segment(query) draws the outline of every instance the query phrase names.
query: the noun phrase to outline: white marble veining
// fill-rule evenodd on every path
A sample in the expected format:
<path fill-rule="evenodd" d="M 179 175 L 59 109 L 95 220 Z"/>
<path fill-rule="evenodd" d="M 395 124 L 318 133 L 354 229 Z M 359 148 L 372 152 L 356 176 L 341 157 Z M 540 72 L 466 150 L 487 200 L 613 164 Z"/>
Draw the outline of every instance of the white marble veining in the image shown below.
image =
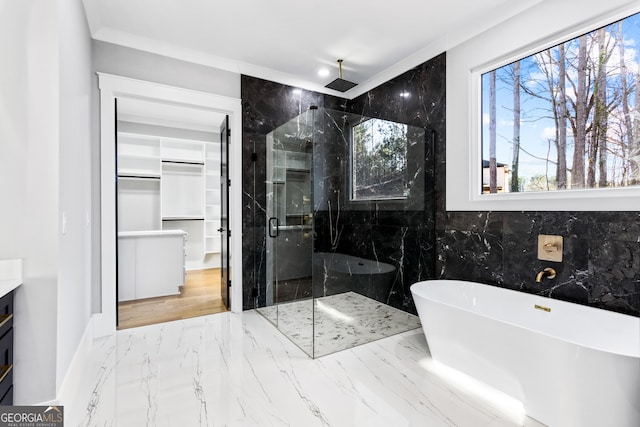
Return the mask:
<path fill-rule="evenodd" d="M 91 362 L 86 364 L 85 381 L 69 401 L 63 401 L 67 425 L 74 426 L 352 426 L 496 426 L 538 425 L 530 419 L 519 420 L 479 394 L 449 382 L 429 369 L 431 359 L 420 328 L 317 359 L 311 359 L 253 310 L 241 314 L 225 313 L 121 331 L 110 337 L 93 342 Z"/>
<path fill-rule="evenodd" d="M 261 308 L 257 310 L 273 323 L 283 333 L 308 354 L 317 357 L 322 356 L 420 327 L 419 317 L 413 315 L 353 292 L 348 292 L 335 295 L 280 304 L 276 306 Z"/>

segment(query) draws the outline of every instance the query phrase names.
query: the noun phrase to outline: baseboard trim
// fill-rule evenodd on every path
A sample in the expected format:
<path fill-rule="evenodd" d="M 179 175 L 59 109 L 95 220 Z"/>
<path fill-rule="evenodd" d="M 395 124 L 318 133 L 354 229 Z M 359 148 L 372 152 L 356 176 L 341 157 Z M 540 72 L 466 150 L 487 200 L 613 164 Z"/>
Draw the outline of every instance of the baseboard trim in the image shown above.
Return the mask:
<path fill-rule="evenodd" d="M 58 405 L 62 402 L 72 402 L 74 392 L 78 390 L 83 378 L 83 374 L 86 370 L 87 363 L 90 359 L 90 355 L 93 338 L 93 332 L 95 316 L 92 316 L 86 327 L 82 337 L 77 347 L 71 362 L 63 380 L 56 394 L 56 399 L 47 404 Z"/>

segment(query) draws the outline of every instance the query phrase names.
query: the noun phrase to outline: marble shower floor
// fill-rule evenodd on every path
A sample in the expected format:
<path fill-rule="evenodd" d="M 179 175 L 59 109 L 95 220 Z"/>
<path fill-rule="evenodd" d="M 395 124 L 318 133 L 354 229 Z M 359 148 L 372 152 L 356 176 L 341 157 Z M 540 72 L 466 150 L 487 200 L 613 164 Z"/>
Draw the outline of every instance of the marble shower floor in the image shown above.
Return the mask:
<path fill-rule="evenodd" d="M 306 353 L 314 357 L 324 356 L 332 353 L 420 327 L 419 317 L 413 315 L 353 292 L 347 292 L 335 295 L 280 304 L 276 306 L 265 307 L 257 310 Z"/>
<path fill-rule="evenodd" d="M 421 328 L 312 360 L 254 310 L 240 314 L 224 313 L 120 331 L 110 337 L 94 341 L 90 350 L 91 356 L 84 366 L 81 385 L 73 390 L 75 394 L 60 402 L 64 406 L 66 426 L 178 426 L 185 427 L 208 426 L 458 426 L 540 426 L 535 421 L 514 413 L 495 401 L 486 399 L 484 391 L 471 389 L 436 373 Z"/>

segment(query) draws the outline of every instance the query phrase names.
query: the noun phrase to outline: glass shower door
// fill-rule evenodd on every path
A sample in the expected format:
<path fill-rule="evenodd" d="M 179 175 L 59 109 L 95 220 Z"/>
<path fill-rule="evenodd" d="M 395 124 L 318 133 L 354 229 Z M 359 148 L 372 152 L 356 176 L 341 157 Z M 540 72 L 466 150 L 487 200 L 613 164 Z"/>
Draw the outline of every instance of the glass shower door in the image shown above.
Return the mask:
<path fill-rule="evenodd" d="M 312 268 L 313 238 L 312 228 L 313 190 L 312 149 L 313 111 L 308 111 L 289 121 L 267 135 L 267 168 L 266 185 L 267 189 L 266 224 L 266 306 L 258 310 L 283 333 L 309 355 L 313 356 L 313 323 Z"/>

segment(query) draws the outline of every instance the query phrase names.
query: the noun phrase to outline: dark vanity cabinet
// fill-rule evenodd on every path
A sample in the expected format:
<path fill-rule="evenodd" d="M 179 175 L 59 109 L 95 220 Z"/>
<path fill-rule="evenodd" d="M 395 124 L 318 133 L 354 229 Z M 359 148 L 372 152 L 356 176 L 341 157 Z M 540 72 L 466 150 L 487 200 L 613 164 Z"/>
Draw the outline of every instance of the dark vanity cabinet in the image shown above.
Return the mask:
<path fill-rule="evenodd" d="M 0 299 L 0 405 L 13 405 L 13 308 L 14 292 L 12 291 Z"/>

